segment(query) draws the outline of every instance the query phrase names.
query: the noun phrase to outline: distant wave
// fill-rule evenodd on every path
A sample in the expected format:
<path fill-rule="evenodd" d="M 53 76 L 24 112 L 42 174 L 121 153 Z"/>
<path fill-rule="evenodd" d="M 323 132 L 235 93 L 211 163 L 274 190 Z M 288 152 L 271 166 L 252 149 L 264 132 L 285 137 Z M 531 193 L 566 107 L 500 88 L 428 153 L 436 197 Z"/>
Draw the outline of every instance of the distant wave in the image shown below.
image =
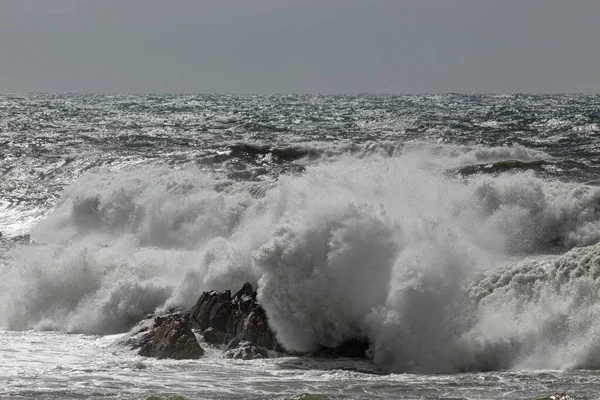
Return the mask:
<path fill-rule="evenodd" d="M 270 146 L 262 144 L 244 143 L 236 143 L 227 146 L 227 151 L 221 153 L 220 161 L 229 158 L 236 158 L 262 162 L 275 163 L 291 162 L 300 160 L 311 161 L 335 160 L 340 157 L 349 156 L 359 158 L 378 157 L 404 157 L 421 158 L 425 161 L 432 163 L 437 163 L 446 167 L 457 167 L 505 161 L 536 162 L 552 159 L 549 155 L 543 152 L 526 148 L 519 145 L 494 147 L 476 146 L 441 145 L 424 142 L 410 142 L 404 143 L 393 141 L 385 140 L 383 141 L 368 141 L 361 143 L 341 143 L 325 144 L 320 142 L 289 146 Z"/>

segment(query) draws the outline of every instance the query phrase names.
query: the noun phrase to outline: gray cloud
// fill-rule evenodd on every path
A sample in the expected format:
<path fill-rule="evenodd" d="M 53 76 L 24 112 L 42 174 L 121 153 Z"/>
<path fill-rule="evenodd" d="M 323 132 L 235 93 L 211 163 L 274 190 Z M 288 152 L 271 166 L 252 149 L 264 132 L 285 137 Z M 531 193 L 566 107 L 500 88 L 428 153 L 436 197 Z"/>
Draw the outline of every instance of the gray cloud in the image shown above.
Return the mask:
<path fill-rule="evenodd" d="M 0 5 L 0 92 L 40 91 L 59 92 L 257 92 L 261 93 L 288 92 L 375 92 L 398 93 L 447 92 L 600 92 L 600 2 L 581 0 L 488 0 L 205 0 L 1 0 Z"/>

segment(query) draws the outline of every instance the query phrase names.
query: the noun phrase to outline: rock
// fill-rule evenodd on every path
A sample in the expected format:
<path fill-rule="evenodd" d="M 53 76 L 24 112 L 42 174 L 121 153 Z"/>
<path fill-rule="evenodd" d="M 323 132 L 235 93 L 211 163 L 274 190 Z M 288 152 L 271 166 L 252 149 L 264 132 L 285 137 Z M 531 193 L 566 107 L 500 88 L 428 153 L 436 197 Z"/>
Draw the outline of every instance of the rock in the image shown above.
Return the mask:
<path fill-rule="evenodd" d="M 211 327 L 219 330 L 223 332 L 227 332 L 229 321 L 231 314 L 231 292 L 228 290 L 222 292 L 211 291 L 202 293 L 202 294 L 194 307 L 188 311 L 189 318 L 193 327 L 203 331 Z"/>
<path fill-rule="evenodd" d="M 262 307 L 257 304 L 257 306 L 253 307 L 248 315 L 244 329 L 244 330 L 240 336 L 242 340 L 246 340 L 255 345 L 267 348 L 281 351 L 284 349 L 279 345 L 273 332 L 268 325 L 266 313 Z"/>
<path fill-rule="evenodd" d="M 201 357 L 205 353 L 198 343 L 187 318 L 180 314 L 171 314 L 154 318 L 154 326 L 142 336 L 138 344 L 134 347 L 140 347 L 138 354 L 147 357 L 179 359 L 196 359 Z"/>
<path fill-rule="evenodd" d="M 255 300 L 256 296 L 256 293 L 253 289 L 252 285 L 248 282 L 246 282 L 242 287 L 233 297 L 235 299 L 240 299 L 247 296 Z"/>
<path fill-rule="evenodd" d="M 324 348 L 316 354 L 320 356 L 331 357 L 360 358 L 364 358 L 369 357 L 367 353 L 370 347 L 370 342 L 368 338 L 364 337 L 356 337 L 347 340 L 338 346 L 334 348 Z"/>
<path fill-rule="evenodd" d="M 206 343 L 217 346 L 224 346 L 226 357 L 238 359 L 253 359 L 269 357 L 269 351 L 286 352 L 278 342 L 274 333 L 270 328 L 265 311 L 257 301 L 257 293 L 250 283 L 246 283 L 233 297 L 228 289 L 222 292 L 210 291 L 202 293 L 195 305 L 184 314 L 176 313 L 148 319 L 141 323 L 134 340 L 133 347 L 140 348 L 139 355 L 159 358 L 192 359 L 201 357 L 205 352 L 198 343 L 192 328 L 200 330 Z M 370 345 L 368 338 L 362 336 L 349 339 L 335 348 L 324 348 L 311 355 L 321 357 L 368 358 Z"/>
<path fill-rule="evenodd" d="M 234 349 L 240 345 L 241 340 L 237 338 L 233 338 L 228 344 L 227 343 L 226 350 L 230 350 Z"/>
<path fill-rule="evenodd" d="M 250 283 L 245 283 L 241 289 L 232 297 L 229 290 L 221 292 L 211 291 L 202 294 L 195 305 L 187 312 L 188 317 L 192 326 L 205 332 L 210 329 L 207 334 L 208 338 L 204 337 L 207 343 L 215 344 L 230 345 L 232 338 L 247 342 L 253 346 L 261 347 L 268 350 L 283 350 L 269 326 L 266 314 L 256 299 L 257 294 Z"/>
<path fill-rule="evenodd" d="M 247 342 L 243 342 L 236 347 L 226 351 L 225 355 L 227 358 L 247 360 L 257 359 L 268 358 L 268 351 L 262 347 L 255 346 Z"/>
<path fill-rule="evenodd" d="M 214 328 L 207 328 L 203 333 L 203 337 L 206 342 L 210 344 L 214 344 L 216 345 L 226 343 L 228 340 L 228 335 L 225 333 Z"/>

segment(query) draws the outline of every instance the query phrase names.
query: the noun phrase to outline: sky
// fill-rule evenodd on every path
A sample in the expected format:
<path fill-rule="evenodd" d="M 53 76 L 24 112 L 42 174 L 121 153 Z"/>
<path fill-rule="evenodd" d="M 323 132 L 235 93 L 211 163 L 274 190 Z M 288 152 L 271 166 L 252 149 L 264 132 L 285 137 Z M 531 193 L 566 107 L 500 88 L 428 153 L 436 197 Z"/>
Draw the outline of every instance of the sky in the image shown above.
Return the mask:
<path fill-rule="evenodd" d="M 185 93 L 515 93 L 600 92 L 600 0 L 0 0 L 0 92 Z"/>

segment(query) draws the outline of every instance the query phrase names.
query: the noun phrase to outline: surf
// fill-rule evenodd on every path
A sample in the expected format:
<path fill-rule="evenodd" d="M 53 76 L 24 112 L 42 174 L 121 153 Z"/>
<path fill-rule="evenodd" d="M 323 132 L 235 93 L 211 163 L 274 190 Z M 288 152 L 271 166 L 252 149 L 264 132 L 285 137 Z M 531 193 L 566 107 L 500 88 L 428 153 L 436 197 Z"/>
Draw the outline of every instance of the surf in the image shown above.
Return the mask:
<path fill-rule="evenodd" d="M 373 360 L 386 371 L 423 373 L 516 368 L 568 368 L 596 366 L 596 349 L 588 339 L 600 332 L 592 317 L 595 313 L 596 274 L 592 272 L 557 281 L 556 265 L 581 265 L 583 270 L 594 271 L 600 234 L 600 192 L 597 187 L 539 177 L 530 171 L 472 175 L 466 178 L 448 173 L 448 169 L 462 163 L 455 158 L 495 160 L 521 154 L 523 161 L 544 157 L 518 148 L 480 151 L 448 149 L 428 152 L 414 147 L 391 154 L 339 154 L 307 163 L 302 173 L 284 174 L 262 182 L 229 180 L 224 175 L 191 165 L 171 166 L 158 163 L 114 168 L 97 168 L 80 177 L 64 191 L 53 210 L 30 231 L 34 245 L 13 247 L 4 257 L 0 299 L 0 325 L 8 329 L 33 329 L 100 334 L 127 332 L 144 313 L 192 305 L 202 290 L 235 289 L 247 281 L 259 287 L 258 297 L 281 344 L 290 351 L 310 351 L 323 347 L 333 347 L 354 336 L 368 336 Z M 536 261 L 545 254 L 551 261 Z M 573 249 L 563 256 L 551 255 Z"/>

